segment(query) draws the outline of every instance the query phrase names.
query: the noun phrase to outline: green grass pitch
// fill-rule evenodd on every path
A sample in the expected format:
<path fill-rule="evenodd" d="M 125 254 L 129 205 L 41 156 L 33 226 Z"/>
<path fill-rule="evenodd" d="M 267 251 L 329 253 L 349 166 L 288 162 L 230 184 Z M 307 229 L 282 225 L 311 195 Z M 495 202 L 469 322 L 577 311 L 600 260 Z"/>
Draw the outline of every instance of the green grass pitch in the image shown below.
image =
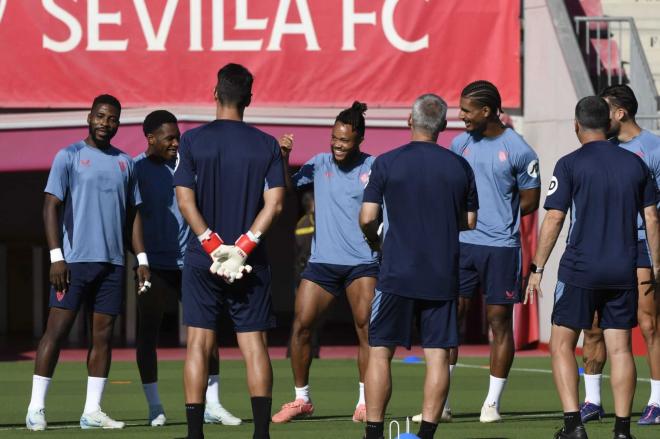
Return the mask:
<path fill-rule="evenodd" d="M 160 363 L 160 390 L 168 418 L 168 426 L 161 428 L 145 427 L 146 405 L 135 364 L 130 362 L 117 362 L 113 364 L 103 406 L 111 416 L 128 424 L 124 431 L 81 431 L 77 425 L 84 402 L 86 372 L 83 363 L 60 363 L 47 399 L 47 417 L 50 429 L 45 432 L 29 432 L 24 429 L 24 418 L 31 386 L 32 362 L 0 362 L 0 437 L 17 438 L 51 437 L 56 438 L 182 438 L 186 434 L 182 387 L 182 362 L 172 361 Z M 459 361 L 460 367 L 455 370 L 450 400 L 455 422 L 440 425 L 436 437 L 446 439 L 454 438 L 489 439 L 518 438 L 531 439 L 552 438 L 555 430 L 562 425 L 560 407 L 550 373 L 549 358 L 516 358 L 502 401 L 503 422 L 496 424 L 482 424 L 478 423 L 479 411 L 488 386 L 487 358 L 466 358 Z M 352 422 L 351 417 L 357 395 L 356 362 L 348 360 L 318 360 L 313 363 L 310 382 L 316 410 L 313 418 L 282 425 L 272 425 L 271 438 L 362 438 L 363 426 Z M 207 425 L 205 431 L 206 438 L 251 438 L 252 429 L 250 405 L 246 390 L 244 364 L 239 361 L 223 361 L 221 365 L 221 399 L 226 408 L 248 421 L 238 427 Z M 387 420 L 398 419 L 405 425 L 405 416 L 411 416 L 420 411 L 424 365 L 395 362 L 393 366 L 394 392 L 388 409 Z M 273 410 L 292 398 L 292 378 L 288 361 L 278 360 L 273 362 L 275 378 Z M 602 423 L 589 423 L 587 428 L 591 438 L 611 438 L 613 425 L 612 398 L 608 380 L 604 380 L 603 399 L 608 416 Z M 641 357 L 638 362 L 638 389 L 633 410 L 635 423 L 647 399 L 649 393 L 648 368 Z M 635 424 L 631 429 L 638 439 L 660 438 L 660 427 L 639 427 Z M 417 433 L 415 424 L 410 431 Z"/>

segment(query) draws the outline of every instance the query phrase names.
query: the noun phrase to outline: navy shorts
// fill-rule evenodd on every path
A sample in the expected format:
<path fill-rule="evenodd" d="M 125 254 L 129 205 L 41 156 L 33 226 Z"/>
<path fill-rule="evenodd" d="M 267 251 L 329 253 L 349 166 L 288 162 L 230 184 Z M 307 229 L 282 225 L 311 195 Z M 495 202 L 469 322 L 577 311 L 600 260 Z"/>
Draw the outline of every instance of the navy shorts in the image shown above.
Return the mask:
<path fill-rule="evenodd" d="M 522 281 L 521 270 L 521 249 L 517 247 L 498 247 L 460 243 L 459 296 L 471 299 L 480 286 L 486 297 L 486 303 L 491 305 L 514 304 L 521 301 L 521 285 Z"/>
<path fill-rule="evenodd" d="M 376 290 L 372 303 L 371 318 L 369 326 L 369 345 L 373 347 L 382 346 L 388 347 L 403 346 L 409 349 L 411 344 L 413 325 L 415 321 L 421 336 L 422 348 L 450 348 L 458 346 L 457 300 L 438 301 L 409 298 Z"/>
<path fill-rule="evenodd" d="M 120 314 L 123 308 L 124 296 L 125 268 L 121 266 L 108 263 L 88 262 L 72 263 L 67 264 L 70 275 L 70 283 L 66 293 L 57 292 L 51 285 L 49 304 L 50 307 L 62 308 L 77 311 L 83 302 L 89 304 L 94 312 L 116 316 Z"/>
<path fill-rule="evenodd" d="M 377 278 L 379 274 L 379 266 L 377 263 L 361 264 L 355 266 L 320 263 L 309 262 L 301 275 L 302 278 L 310 281 L 320 286 L 333 295 L 337 297 L 343 294 L 348 286 L 356 279 L 364 277 L 372 277 Z"/>
<path fill-rule="evenodd" d="M 646 240 L 638 240 L 637 243 L 637 268 L 652 268 L 652 264 L 650 255 L 650 251 Z"/>
<path fill-rule="evenodd" d="M 637 289 L 586 289 L 566 284 L 558 280 L 555 291 L 554 304 L 552 315 L 552 323 L 559 326 L 563 326 L 575 329 L 591 329 L 596 312 L 599 317 L 599 328 L 604 329 L 630 329 L 637 326 L 637 318 L 638 296 Z"/>
<path fill-rule="evenodd" d="M 187 265 L 183 268 L 182 289 L 183 324 L 188 326 L 213 330 L 218 328 L 222 308 L 226 307 L 233 322 L 235 332 L 248 332 L 269 330 L 275 326 L 275 319 L 272 311 L 270 282 L 271 278 L 269 269 L 265 267 L 254 267 L 252 272 L 230 285 L 217 275 L 213 274 L 207 269 L 198 268 Z"/>

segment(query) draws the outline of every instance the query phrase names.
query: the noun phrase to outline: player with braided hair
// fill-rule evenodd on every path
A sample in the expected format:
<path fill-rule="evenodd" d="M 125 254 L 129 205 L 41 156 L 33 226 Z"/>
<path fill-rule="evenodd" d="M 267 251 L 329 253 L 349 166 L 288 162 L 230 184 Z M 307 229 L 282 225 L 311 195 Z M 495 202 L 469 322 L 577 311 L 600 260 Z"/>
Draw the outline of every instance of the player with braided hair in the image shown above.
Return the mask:
<path fill-rule="evenodd" d="M 345 293 L 351 308 L 360 345 L 358 357 L 359 381 L 359 398 L 352 419 L 357 422 L 365 422 L 366 410 L 364 396 L 364 379 L 368 358 L 368 328 L 372 301 L 379 269 L 378 256 L 364 239 L 358 223 L 359 214 L 364 189 L 368 182 L 370 171 L 374 158 L 359 149 L 364 137 L 366 104 L 355 101 L 351 107 L 339 113 L 332 129 L 330 152 L 316 155 L 301 167 L 286 183 L 289 188 L 304 188 L 313 184 L 315 199 L 315 232 L 312 244 L 312 252 L 296 294 L 295 313 L 291 337 L 291 363 L 294 376 L 295 400 L 283 405 L 281 410 L 271 418 L 276 423 L 287 422 L 294 418 L 312 415 L 314 410 L 309 391 L 309 372 L 312 360 L 310 339 L 313 328 L 338 297 Z M 285 135 L 280 141 L 282 154 L 286 164 L 293 145 L 293 135 Z"/>
<path fill-rule="evenodd" d="M 460 247 L 459 326 L 466 314 L 470 299 L 479 287 L 484 291 L 487 307 L 487 319 L 493 335 L 491 346 L 489 391 L 481 411 L 480 422 L 494 422 L 500 420 L 499 403 L 514 356 L 513 323 L 513 305 L 521 300 L 521 275 L 520 218 L 538 209 L 540 196 L 540 175 L 537 155 L 521 136 L 500 121 L 501 98 L 497 87 L 488 81 L 480 80 L 468 84 L 461 93 L 459 117 L 465 122 L 466 132 L 455 138 L 450 148 L 469 162 L 474 172 L 480 203 L 476 230 L 460 232 Z M 456 365 L 458 353 L 457 349 L 452 349 L 451 364 Z M 442 418 L 451 418 L 449 407 L 447 403 Z"/>

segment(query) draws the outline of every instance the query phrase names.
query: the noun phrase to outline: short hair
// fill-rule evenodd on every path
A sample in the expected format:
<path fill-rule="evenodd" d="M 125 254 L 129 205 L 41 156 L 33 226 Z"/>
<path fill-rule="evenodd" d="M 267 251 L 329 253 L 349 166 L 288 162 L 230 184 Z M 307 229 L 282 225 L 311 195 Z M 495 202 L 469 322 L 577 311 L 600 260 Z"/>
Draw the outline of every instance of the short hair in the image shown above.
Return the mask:
<path fill-rule="evenodd" d="M 638 102 L 632 89 L 628 85 L 621 84 L 617 85 L 613 85 L 605 88 L 598 94 L 602 98 L 608 98 L 613 105 L 624 109 L 630 117 L 634 118 L 638 109 Z"/>
<path fill-rule="evenodd" d="M 435 137 L 443 128 L 446 122 L 447 108 L 446 102 L 441 98 L 434 94 L 424 94 L 417 98 L 414 103 L 412 109 L 412 122 L 413 128 L 423 131 Z"/>
<path fill-rule="evenodd" d="M 462 91 L 460 97 L 468 98 L 474 101 L 481 106 L 485 106 L 491 109 L 492 115 L 496 116 L 503 111 L 501 107 L 501 96 L 496 86 L 491 82 L 484 80 L 480 80 L 469 83 Z"/>
<path fill-rule="evenodd" d="M 251 97 L 253 80 L 253 76 L 247 68 L 239 64 L 229 63 L 222 67 L 217 74 L 217 79 L 216 92 L 220 102 L 226 105 L 235 105 L 240 108 L 244 108 L 249 105 Z"/>
<path fill-rule="evenodd" d="M 92 111 L 97 105 L 107 104 L 115 107 L 118 111 L 120 115 L 121 112 L 121 105 L 118 99 L 111 95 L 107 94 L 103 94 L 96 97 L 93 102 L 91 107 Z"/>
<path fill-rule="evenodd" d="M 366 103 L 362 103 L 358 101 L 354 101 L 351 107 L 344 110 L 339 113 L 334 122 L 339 122 L 351 126 L 354 132 L 357 133 L 358 138 L 363 139 L 365 132 L 365 119 L 364 114 L 368 108 Z"/>
<path fill-rule="evenodd" d="M 598 96 L 588 96 L 579 100 L 575 109 L 575 118 L 581 127 L 591 130 L 598 130 L 607 131 L 610 124 L 610 111 L 609 106 L 605 100 Z"/>
<path fill-rule="evenodd" d="M 145 136 L 151 134 L 159 128 L 164 124 L 169 123 L 177 124 L 177 119 L 175 115 L 166 110 L 157 110 L 150 113 L 146 116 L 142 125 L 143 131 Z"/>

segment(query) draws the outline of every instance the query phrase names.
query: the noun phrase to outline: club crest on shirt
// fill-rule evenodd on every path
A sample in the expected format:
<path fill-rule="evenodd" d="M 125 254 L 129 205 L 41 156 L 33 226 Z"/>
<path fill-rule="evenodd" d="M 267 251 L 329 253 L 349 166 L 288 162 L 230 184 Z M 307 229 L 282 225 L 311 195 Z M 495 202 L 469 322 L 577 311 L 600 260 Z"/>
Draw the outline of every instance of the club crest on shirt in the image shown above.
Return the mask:
<path fill-rule="evenodd" d="M 555 193 L 558 188 L 558 181 L 556 177 L 554 176 L 553 176 L 550 182 L 548 191 L 547 196 L 549 196 Z"/>
<path fill-rule="evenodd" d="M 81 165 L 86 167 L 90 166 L 91 162 L 89 159 L 81 159 L 80 162 Z"/>
<path fill-rule="evenodd" d="M 121 160 L 118 162 L 119 167 L 122 172 L 125 172 L 127 168 L 127 163 L 125 161 Z"/>
<path fill-rule="evenodd" d="M 527 172 L 530 177 L 535 179 L 538 178 L 539 174 L 539 162 L 537 159 L 533 160 L 529 163 L 527 168 Z"/>
<path fill-rule="evenodd" d="M 636 153 L 640 158 L 644 158 L 644 156 L 645 156 L 643 151 L 641 150 L 637 151 Z"/>
<path fill-rule="evenodd" d="M 465 148 L 462 152 L 462 156 L 465 157 L 469 156 L 470 154 L 470 150 L 469 148 Z"/>
<path fill-rule="evenodd" d="M 499 151 L 498 156 L 498 157 L 501 163 L 502 162 L 506 161 L 508 156 L 507 155 L 505 151 Z"/>
<path fill-rule="evenodd" d="M 360 174 L 359 178 L 361 183 L 366 187 L 369 181 L 370 172 L 371 171 Z"/>

